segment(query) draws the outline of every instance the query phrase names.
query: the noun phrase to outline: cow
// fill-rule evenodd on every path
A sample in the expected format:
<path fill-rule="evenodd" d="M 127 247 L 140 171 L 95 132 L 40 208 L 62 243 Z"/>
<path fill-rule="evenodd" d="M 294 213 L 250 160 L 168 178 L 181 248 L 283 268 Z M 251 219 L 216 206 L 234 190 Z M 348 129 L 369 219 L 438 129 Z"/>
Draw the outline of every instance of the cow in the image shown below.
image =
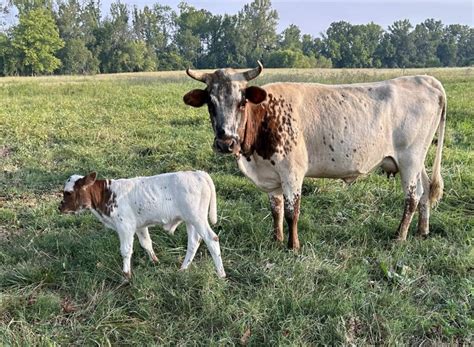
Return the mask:
<path fill-rule="evenodd" d="M 288 247 L 295 250 L 300 248 L 297 226 L 299 216 L 302 185 L 304 177 L 341 179 L 348 183 L 380 166 L 389 174 L 400 173 L 402 186 L 405 196 L 405 207 L 398 231 L 398 241 L 405 241 L 413 215 L 418 207 L 419 214 L 418 231 L 420 235 L 428 236 L 430 207 L 442 197 L 443 181 L 440 173 L 446 114 L 446 95 L 441 82 L 430 76 L 407 76 L 379 82 L 335 85 L 312 83 L 273 83 L 259 86 L 248 86 L 248 82 L 260 75 L 264 68 L 259 61 L 257 67 L 243 72 L 227 68 L 210 73 L 187 69 L 187 76 L 206 84 L 206 88 L 192 90 L 184 95 L 183 100 L 185 104 L 195 107 L 207 105 L 215 137 L 213 146 L 216 151 L 225 154 L 234 154 L 240 171 L 269 195 L 273 219 L 274 239 L 283 242 L 283 215 L 289 228 Z M 431 181 L 428 177 L 424 163 L 429 147 L 438 129 L 437 147 Z"/>
<path fill-rule="evenodd" d="M 75 213 L 88 209 L 107 227 L 117 231 L 120 241 L 120 249 L 123 259 L 123 272 L 127 280 L 131 278 L 131 258 L 133 250 L 133 240 L 136 232 L 140 243 L 154 263 L 158 261 L 152 247 L 152 242 L 149 235 L 148 227 L 154 225 L 162 225 L 165 230 L 172 234 L 181 222 L 185 222 L 188 235 L 188 243 L 186 255 L 181 268 L 183 270 L 188 269 L 203 238 L 213 258 L 218 276 L 222 278 L 226 276 L 222 262 L 218 237 L 209 226 L 208 215 L 212 224 L 217 223 L 217 213 L 215 188 L 211 177 L 203 171 L 187 171 L 170 173 L 146 177 L 137 177 L 128 179 L 102 180 L 96 179 L 96 173 L 92 172 L 86 176 L 72 175 L 65 183 L 63 197 L 59 207 L 60 213 Z"/>

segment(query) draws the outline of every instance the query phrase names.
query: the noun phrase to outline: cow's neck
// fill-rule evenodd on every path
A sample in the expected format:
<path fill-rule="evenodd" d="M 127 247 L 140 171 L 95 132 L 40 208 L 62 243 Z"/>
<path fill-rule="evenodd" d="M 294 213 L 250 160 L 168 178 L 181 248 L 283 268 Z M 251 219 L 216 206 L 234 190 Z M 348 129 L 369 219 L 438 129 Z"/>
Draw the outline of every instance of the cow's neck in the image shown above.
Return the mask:
<path fill-rule="evenodd" d="M 96 180 L 88 189 L 89 195 L 90 193 L 91 208 L 98 212 L 99 214 L 109 216 L 113 208 L 115 198 L 109 187 L 110 180 Z"/>
<path fill-rule="evenodd" d="M 245 119 L 244 131 L 243 140 L 241 144 L 241 151 L 244 156 L 248 157 L 253 154 L 256 148 L 257 140 L 261 132 L 263 123 L 266 116 L 266 109 L 263 104 L 255 105 L 248 102 L 244 110 L 245 113 L 243 118 Z"/>

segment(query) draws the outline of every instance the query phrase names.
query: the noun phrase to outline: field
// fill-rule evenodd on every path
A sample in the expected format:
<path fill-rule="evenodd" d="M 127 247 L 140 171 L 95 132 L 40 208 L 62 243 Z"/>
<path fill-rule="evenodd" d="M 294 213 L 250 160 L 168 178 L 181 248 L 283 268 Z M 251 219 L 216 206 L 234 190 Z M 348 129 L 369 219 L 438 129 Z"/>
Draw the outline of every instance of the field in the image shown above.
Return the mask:
<path fill-rule="evenodd" d="M 258 84 L 274 81 L 302 81 L 337 83 L 380 80 L 401 75 L 428 73 L 443 81 L 448 97 L 447 128 L 442 166 L 446 194 L 431 215 L 431 233 L 426 240 L 416 237 L 416 219 L 405 244 L 394 242 L 404 200 L 398 177 L 388 179 L 379 170 L 347 187 L 342 181 L 309 178 L 304 182 L 300 228 L 301 252 L 295 253 L 273 242 L 268 198 L 240 173 L 232 157 L 215 155 L 211 148 L 213 136 L 206 108 L 194 109 L 183 105 L 182 96 L 192 88 L 203 87 L 180 72 L 77 77 L 2 78 L 0 82 L 0 345 L 151 345 L 275 345 L 408 344 L 474 344 L 473 292 L 474 158 L 474 69 L 418 70 L 265 70 Z M 218 200 L 218 223 L 213 227 L 220 237 L 224 264 L 228 277 L 224 281 L 216 277 L 210 256 L 203 244 L 188 272 L 177 271 L 186 251 L 186 231 L 182 225 L 172 237 L 158 227 L 150 229 L 159 264 L 153 265 L 136 240 L 132 262 L 133 278 L 129 285 L 123 283 L 118 237 L 88 213 L 76 216 L 58 214 L 62 185 L 70 174 L 97 171 L 99 178 L 127 177 L 190 169 L 208 170 L 216 185 Z M 434 154 L 433 145 L 426 163 L 430 173 Z"/>

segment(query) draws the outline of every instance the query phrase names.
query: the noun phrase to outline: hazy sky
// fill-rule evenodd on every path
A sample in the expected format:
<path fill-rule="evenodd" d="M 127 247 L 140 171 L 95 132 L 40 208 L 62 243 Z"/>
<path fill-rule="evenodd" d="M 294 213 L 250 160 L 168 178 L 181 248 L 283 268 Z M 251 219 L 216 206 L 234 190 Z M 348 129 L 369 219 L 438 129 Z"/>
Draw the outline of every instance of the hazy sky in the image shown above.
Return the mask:
<path fill-rule="evenodd" d="M 278 33 L 291 24 L 296 24 L 303 32 L 316 36 L 325 31 L 331 22 L 344 20 L 354 24 L 365 24 L 372 21 L 380 25 L 385 29 L 395 21 L 401 19 L 409 19 L 412 24 L 417 24 L 428 18 L 434 18 L 441 21 L 445 24 L 463 24 L 474 26 L 474 0 L 391 0 L 387 1 L 379 0 L 337 0 L 333 1 L 325 0 L 272 0 L 272 7 L 277 10 L 280 18 L 279 20 Z M 223 0 L 219 1 L 203 0 L 186 0 L 187 3 L 199 9 L 203 8 L 215 14 L 235 14 L 247 3 L 252 0 Z M 166 4 L 176 9 L 180 0 L 122 0 L 124 3 L 141 7 L 155 3 Z M 108 9 L 112 0 L 102 0 L 104 14 Z"/>

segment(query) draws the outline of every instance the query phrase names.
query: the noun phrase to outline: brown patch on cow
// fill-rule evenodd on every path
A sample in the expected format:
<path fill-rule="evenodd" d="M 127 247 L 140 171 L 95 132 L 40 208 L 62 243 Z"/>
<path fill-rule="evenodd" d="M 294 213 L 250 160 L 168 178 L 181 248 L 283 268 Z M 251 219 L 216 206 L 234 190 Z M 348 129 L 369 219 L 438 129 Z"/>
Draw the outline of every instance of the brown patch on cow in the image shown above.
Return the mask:
<path fill-rule="evenodd" d="M 408 231 L 413 215 L 417 208 L 418 202 L 414 198 L 416 187 L 411 185 L 408 190 L 408 195 L 405 201 L 405 206 L 403 216 L 398 229 L 398 241 L 405 241 L 407 236 Z"/>
<path fill-rule="evenodd" d="M 241 143 L 241 151 L 244 156 L 248 158 L 254 151 L 260 156 L 268 160 L 275 154 L 287 155 L 297 143 L 298 130 L 291 113 L 292 107 L 281 96 L 277 99 L 273 94 L 269 93 L 266 102 L 258 105 L 246 104 L 244 111 L 245 124 L 239 130 L 239 136 L 243 139 Z"/>

